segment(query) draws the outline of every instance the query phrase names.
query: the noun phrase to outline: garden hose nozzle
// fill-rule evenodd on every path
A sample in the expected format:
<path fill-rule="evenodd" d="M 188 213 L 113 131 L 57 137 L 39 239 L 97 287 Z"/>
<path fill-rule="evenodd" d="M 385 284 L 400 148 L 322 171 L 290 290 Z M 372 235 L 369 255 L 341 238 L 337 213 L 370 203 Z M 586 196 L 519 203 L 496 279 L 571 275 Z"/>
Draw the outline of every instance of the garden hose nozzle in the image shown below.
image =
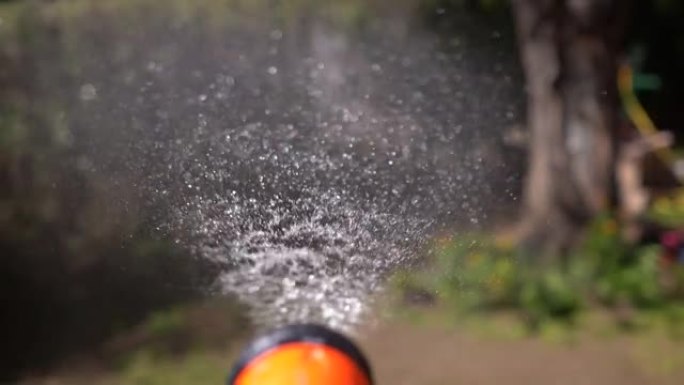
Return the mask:
<path fill-rule="evenodd" d="M 307 324 L 286 326 L 264 334 L 253 341 L 243 350 L 228 379 L 227 385 L 372 385 L 372 375 L 367 361 L 359 349 L 348 339 L 342 335 L 322 326 Z"/>

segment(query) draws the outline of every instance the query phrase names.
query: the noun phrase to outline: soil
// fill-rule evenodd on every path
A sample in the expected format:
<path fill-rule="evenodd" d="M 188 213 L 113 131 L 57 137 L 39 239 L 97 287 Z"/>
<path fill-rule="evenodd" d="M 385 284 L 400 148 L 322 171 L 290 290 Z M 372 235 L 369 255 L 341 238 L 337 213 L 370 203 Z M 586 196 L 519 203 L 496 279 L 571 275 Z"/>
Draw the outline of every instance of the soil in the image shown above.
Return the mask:
<path fill-rule="evenodd" d="M 532 384 L 577 385 L 616 384 L 627 385 L 682 384 L 684 373 L 681 363 L 659 371 L 658 362 L 673 362 L 667 348 L 659 349 L 658 345 L 648 344 L 644 347 L 639 341 L 626 337 L 599 339 L 586 338 L 566 344 L 552 343 L 535 338 L 508 340 L 480 338 L 465 332 L 446 328 L 416 326 L 403 322 L 393 322 L 367 330 L 359 340 L 373 365 L 377 384 L 408 385 L 435 385 L 458 384 L 481 385 L 499 384 L 514 385 Z M 655 357 L 645 357 L 650 349 Z M 663 344 L 667 346 L 671 343 L 664 339 Z"/>
<path fill-rule="evenodd" d="M 392 318 L 366 327 L 357 335 L 356 340 L 368 357 L 377 385 L 531 385 L 672 385 L 684 383 L 684 342 L 656 333 L 616 334 L 612 336 L 593 336 L 588 333 L 571 339 L 552 341 L 541 337 L 485 335 L 467 326 L 456 326 L 445 323 L 423 323 L 400 318 Z M 21 385 L 120 385 L 133 385 L 167 383 L 166 370 L 178 370 L 173 375 L 185 379 L 172 383 L 200 385 L 220 384 L 227 374 L 226 363 L 234 362 L 236 349 L 244 344 L 235 339 L 229 350 L 208 350 L 193 358 L 190 362 L 203 361 L 202 365 L 188 369 L 187 362 L 181 354 L 178 362 L 153 363 L 145 367 L 148 380 L 133 379 L 107 369 L 107 365 L 85 362 L 21 381 Z"/>

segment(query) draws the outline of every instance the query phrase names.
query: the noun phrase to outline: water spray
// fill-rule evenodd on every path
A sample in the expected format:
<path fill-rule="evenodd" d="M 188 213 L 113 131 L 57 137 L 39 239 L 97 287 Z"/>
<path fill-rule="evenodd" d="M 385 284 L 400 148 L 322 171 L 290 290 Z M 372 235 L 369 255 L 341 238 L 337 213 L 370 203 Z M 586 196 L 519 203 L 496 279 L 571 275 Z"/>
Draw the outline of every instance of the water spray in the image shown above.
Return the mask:
<path fill-rule="evenodd" d="M 85 18 L 72 25 L 75 50 L 67 62 L 78 63 L 78 71 L 66 71 L 69 65 L 51 65 L 61 58 L 43 57 L 45 84 L 55 85 L 44 104 L 62 106 L 78 167 L 118 187 L 103 198 L 127 213 L 144 212 L 145 231 L 174 243 L 214 269 L 217 277 L 202 289 L 212 294 L 228 294 L 245 304 L 257 328 L 313 321 L 347 332 L 363 321 L 389 274 L 418 260 L 434 235 L 449 229 L 475 230 L 491 221 L 488 206 L 500 212 L 517 198 L 519 150 L 508 151 L 499 139 L 501 131 L 517 121 L 521 84 L 516 84 L 514 47 L 491 38 L 491 30 L 478 23 L 464 25 L 464 32 L 457 40 L 409 20 L 403 12 L 392 12 L 360 28 L 346 29 L 311 15 L 312 23 L 274 22 L 281 18 L 266 9 L 242 17 L 238 8 L 222 23 L 169 22 L 168 7 L 161 6 L 132 32 L 127 18 L 109 17 L 106 29 L 99 18 Z M 65 89 L 74 91 L 65 103 Z"/>

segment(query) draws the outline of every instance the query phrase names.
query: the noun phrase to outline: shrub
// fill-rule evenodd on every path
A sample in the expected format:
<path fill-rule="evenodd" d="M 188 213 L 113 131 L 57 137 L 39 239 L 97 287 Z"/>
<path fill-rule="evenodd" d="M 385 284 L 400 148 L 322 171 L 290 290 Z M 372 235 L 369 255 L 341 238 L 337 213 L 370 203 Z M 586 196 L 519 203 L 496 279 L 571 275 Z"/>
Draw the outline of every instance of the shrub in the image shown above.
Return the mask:
<path fill-rule="evenodd" d="M 573 320 L 582 302 L 579 291 L 568 275 L 562 273 L 561 271 L 554 270 L 546 272 L 540 276 L 525 280 L 521 284 L 518 304 L 523 311 L 523 314 L 535 325 L 539 322 L 548 319 L 563 319 L 569 321 Z"/>
<path fill-rule="evenodd" d="M 399 289 L 415 292 L 435 293 L 437 300 L 462 313 L 505 310 L 512 310 L 518 313 L 533 327 L 550 320 L 572 323 L 580 311 L 590 305 L 603 306 L 623 313 L 620 320 L 624 322 L 624 309 L 645 310 L 661 309 L 675 315 L 669 309 L 679 306 L 684 294 L 684 268 L 676 265 L 665 268 L 661 262 L 661 249 L 659 245 L 631 246 L 621 239 L 616 221 L 608 215 L 599 218 L 592 224 L 582 245 L 571 255 L 563 261 L 542 269 L 523 262 L 516 248 L 498 243 L 490 237 L 479 235 L 467 235 L 439 241 L 430 258 L 429 267 L 418 272 L 402 272 L 402 280 L 408 284 Z"/>

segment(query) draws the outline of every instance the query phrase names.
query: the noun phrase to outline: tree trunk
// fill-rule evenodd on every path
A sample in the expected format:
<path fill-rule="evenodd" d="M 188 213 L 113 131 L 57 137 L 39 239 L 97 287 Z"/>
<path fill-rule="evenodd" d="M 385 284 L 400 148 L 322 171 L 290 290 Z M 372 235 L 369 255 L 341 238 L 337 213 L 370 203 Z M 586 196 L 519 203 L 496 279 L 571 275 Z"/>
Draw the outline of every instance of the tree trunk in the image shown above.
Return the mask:
<path fill-rule="evenodd" d="M 593 217 L 610 206 L 614 163 L 614 139 L 618 102 L 615 83 L 617 64 L 615 45 L 620 19 L 616 0 L 514 0 L 513 4 L 522 63 L 526 80 L 528 126 L 531 136 L 528 162 L 529 166 L 524 187 L 524 204 L 522 234 L 523 245 L 536 256 L 547 261 L 565 255 L 581 236 L 583 230 Z"/>

